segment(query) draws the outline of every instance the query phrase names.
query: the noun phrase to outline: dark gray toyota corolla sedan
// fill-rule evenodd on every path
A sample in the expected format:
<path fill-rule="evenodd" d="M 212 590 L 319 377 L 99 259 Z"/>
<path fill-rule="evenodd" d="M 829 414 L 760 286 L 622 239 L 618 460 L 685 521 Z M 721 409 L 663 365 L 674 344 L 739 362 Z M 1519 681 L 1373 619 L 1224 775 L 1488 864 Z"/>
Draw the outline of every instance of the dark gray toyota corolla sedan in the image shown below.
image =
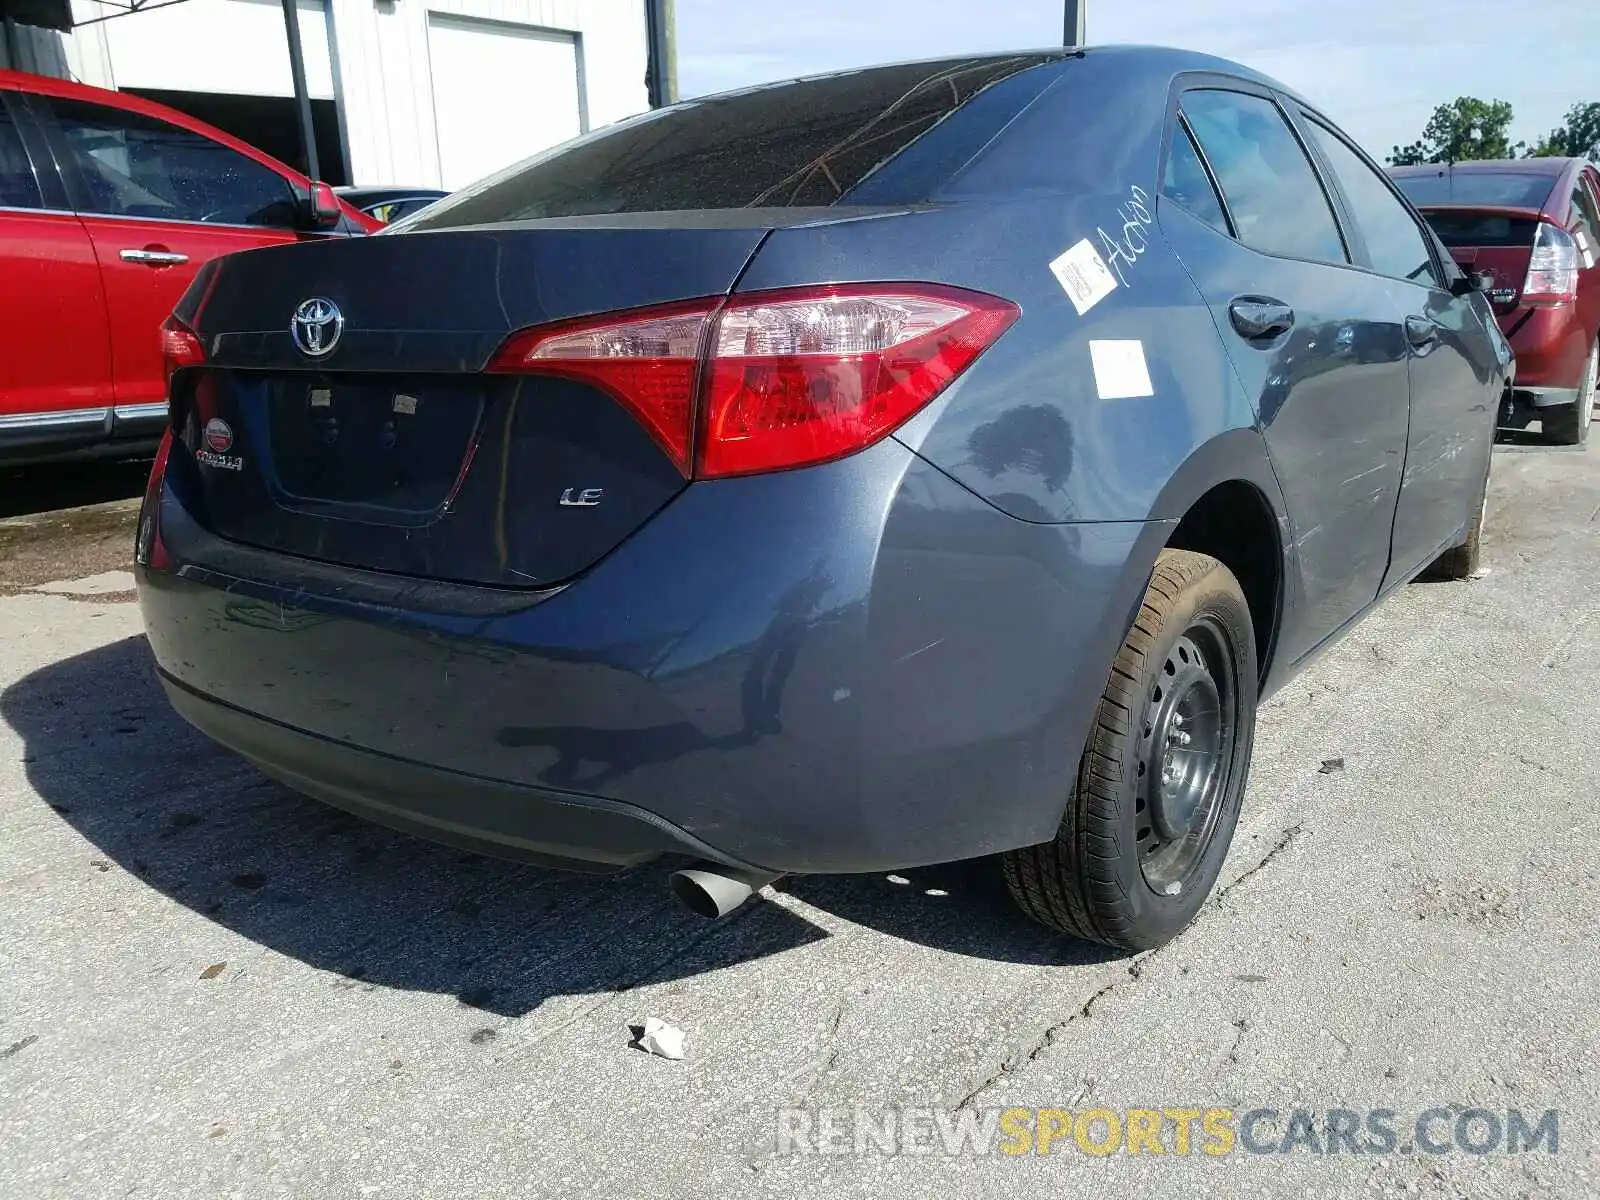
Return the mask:
<path fill-rule="evenodd" d="M 1452 576 L 1474 570 L 1495 417 L 1510 361 L 1490 311 L 1374 164 L 1308 103 L 1235 64 L 1169 50 L 1100 48 L 967 58 L 860 70 L 698 100 L 604 129 L 465 189 L 379 236 L 250 252 L 206 267 L 166 327 L 172 420 L 142 514 L 137 552 L 142 608 L 163 683 L 184 718 L 292 787 L 385 824 L 491 853 L 606 871 L 675 851 L 700 860 L 674 886 L 701 911 L 723 912 L 779 873 L 877 871 L 996 853 L 1020 907 L 1049 926 L 1126 948 L 1160 944 L 1194 916 L 1215 882 L 1241 808 L 1258 703 L 1391 591 L 1429 567 Z"/>

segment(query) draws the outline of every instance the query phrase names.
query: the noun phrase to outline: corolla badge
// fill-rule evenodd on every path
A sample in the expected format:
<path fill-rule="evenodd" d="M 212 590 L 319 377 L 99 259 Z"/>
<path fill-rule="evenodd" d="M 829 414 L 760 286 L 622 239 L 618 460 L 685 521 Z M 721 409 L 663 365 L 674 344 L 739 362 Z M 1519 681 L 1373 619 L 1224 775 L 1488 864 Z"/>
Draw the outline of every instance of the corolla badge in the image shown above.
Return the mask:
<path fill-rule="evenodd" d="M 297 348 L 308 357 L 322 357 L 331 352 L 339 342 L 344 326 L 343 313 L 331 300 L 314 296 L 304 301 L 296 308 L 290 323 L 290 332 Z"/>

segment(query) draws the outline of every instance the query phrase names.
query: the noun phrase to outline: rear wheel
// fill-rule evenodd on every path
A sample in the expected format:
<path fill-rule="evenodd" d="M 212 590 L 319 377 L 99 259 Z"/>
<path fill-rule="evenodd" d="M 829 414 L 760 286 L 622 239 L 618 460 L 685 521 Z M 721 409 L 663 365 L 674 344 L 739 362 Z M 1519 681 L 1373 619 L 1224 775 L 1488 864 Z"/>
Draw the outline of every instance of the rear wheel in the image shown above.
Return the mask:
<path fill-rule="evenodd" d="M 1247 775 L 1255 722 L 1257 677 L 1251 614 L 1237 579 L 1219 560 L 1189 551 L 1167 550 L 1162 552 L 1136 619 L 1113 666 L 1060 828 L 1051 842 L 1006 853 L 1002 864 L 1009 891 L 1026 914 L 1047 926 L 1086 939 L 1134 950 L 1158 946 L 1174 937 L 1198 912 L 1215 883 L 1234 831 Z"/>
<path fill-rule="evenodd" d="M 1577 400 L 1573 405 L 1545 410 L 1542 414 L 1544 431 L 1549 439 L 1560 444 L 1580 445 L 1586 442 L 1592 420 L 1593 407 L 1596 399 L 1597 380 L 1600 376 L 1600 342 L 1590 351 Z"/>

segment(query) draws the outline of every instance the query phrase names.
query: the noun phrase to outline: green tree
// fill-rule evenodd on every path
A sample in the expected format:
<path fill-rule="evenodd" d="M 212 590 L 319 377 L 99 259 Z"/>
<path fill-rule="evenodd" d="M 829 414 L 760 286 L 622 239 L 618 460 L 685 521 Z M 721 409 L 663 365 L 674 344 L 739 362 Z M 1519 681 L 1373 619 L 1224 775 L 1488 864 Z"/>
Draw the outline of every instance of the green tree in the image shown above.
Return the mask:
<path fill-rule="evenodd" d="M 1526 157 L 1564 156 L 1585 157 L 1600 162 L 1600 102 L 1575 104 L 1567 113 L 1562 125 L 1524 152 Z"/>
<path fill-rule="evenodd" d="M 1512 105 L 1503 101 L 1485 101 L 1470 97 L 1461 97 L 1451 103 L 1438 105 L 1426 126 L 1420 140 L 1407 146 L 1395 146 L 1388 160 L 1396 166 L 1514 157 L 1514 150 L 1508 134 L 1513 114 Z"/>

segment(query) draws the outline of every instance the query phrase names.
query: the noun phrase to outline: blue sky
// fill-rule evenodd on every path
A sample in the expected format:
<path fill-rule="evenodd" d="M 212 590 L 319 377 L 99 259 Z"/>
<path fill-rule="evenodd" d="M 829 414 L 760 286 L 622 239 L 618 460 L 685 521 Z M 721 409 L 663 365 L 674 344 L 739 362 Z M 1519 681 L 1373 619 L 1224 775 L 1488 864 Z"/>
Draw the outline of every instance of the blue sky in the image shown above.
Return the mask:
<path fill-rule="evenodd" d="M 1600 0 L 1210 0 L 1088 0 L 1088 41 L 1172 45 L 1220 54 L 1267 72 L 1317 103 L 1381 160 L 1394 144 L 1415 140 L 1435 105 L 1462 95 L 1511 101 L 1516 112 L 1512 136 L 1530 141 L 1554 127 L 1573 103 L 1600 99 Z M 1051 0 L 792 0 L 758 3 L 729 0 L 676 0 L 680 88 L 684 97 L 806 73 L 925 56 L 1059 44 L 1062 7 Z"/>

